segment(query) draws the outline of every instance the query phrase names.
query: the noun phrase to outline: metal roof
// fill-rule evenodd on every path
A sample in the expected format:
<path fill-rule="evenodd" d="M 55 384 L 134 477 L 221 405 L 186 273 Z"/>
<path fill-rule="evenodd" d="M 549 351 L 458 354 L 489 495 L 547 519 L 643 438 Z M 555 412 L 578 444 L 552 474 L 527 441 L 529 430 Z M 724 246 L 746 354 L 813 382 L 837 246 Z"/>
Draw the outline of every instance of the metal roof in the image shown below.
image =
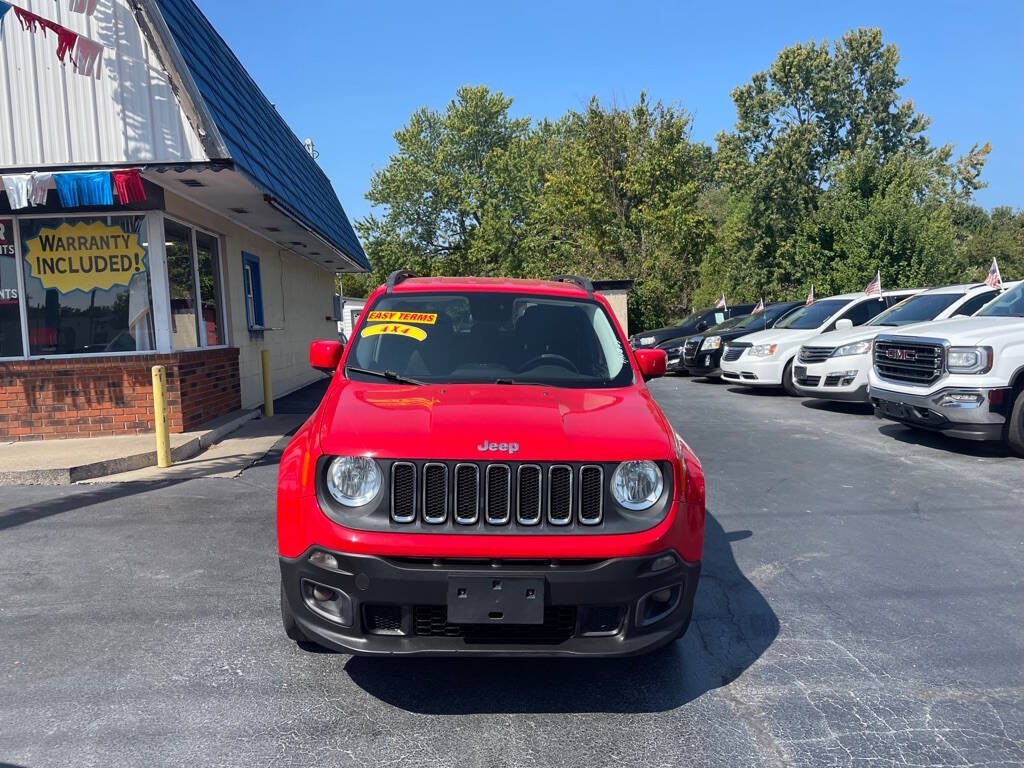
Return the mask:
<path fill-rule="evenodd" d="M 192 0 L 152 0 L 166 24 L 175 46 L 191 77 L 202 103 L 199 114 L 212 120 L 213 125 L 206 128 L 219 136 L 237 170 L 241 172 L 288 214 L 369 271 L 370 265 L 330 181 L 276 109 L 261 91 L 239 60 Z"/>

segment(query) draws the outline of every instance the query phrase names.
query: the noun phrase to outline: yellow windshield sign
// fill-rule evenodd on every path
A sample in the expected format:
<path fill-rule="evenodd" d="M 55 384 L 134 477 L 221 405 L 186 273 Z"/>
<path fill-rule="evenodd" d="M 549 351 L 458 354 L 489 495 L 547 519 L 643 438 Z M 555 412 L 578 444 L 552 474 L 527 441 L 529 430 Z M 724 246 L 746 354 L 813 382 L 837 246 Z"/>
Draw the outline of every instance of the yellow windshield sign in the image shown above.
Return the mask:
<path fill-rule="evenodd" d="M 78 290 L 89 292 L 94 289 L 106 290 L 118 285 L 127 285 L 135 275 L 145 271 L 145 253 L 136 234 L 98 222 L 65 223 L 55 228 L 45 228 L 35 237 L 26 242 L 25 262 L 32 276 L 38 278 L 46 289 L 55 289 L 62 293 Z"/>
<path fill-rule="evenodd" d="M 389 322 L 406 323 L 427 324 L 431 325 L 435 324 L 437 317 L 436 313 L 405 312 L 403 311 L 371 311 L 366 319 L 370 322 Z"/>
<path fill-rule="evenodd" d="M 367 326 L 363 328 L 360 334 L 363 338 L 379 335 L 397 335 L 421 341 L 425 339 L 427 335 L 426 331 L 421 328 L 400 323 L 386 323 L 384 324 Z"/>

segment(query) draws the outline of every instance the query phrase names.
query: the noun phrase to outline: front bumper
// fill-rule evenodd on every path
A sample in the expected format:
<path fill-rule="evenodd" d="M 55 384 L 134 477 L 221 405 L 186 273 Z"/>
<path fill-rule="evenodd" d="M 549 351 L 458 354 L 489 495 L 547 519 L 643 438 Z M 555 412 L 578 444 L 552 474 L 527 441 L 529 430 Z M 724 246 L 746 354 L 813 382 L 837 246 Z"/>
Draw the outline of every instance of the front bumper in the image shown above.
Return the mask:
<path fill-rule="evenodd" d="M 746 350 L 736 361 L 727 361 L 723 358 L 721 362 L 721 376 L 723 380 L 748 386 L 766 386 L 777 387 L 782 385 L 782 374 L 789 359 L 765 358 L 757 358 L 749 357 Z"/>
<path fill-rule="evenodd" d="M 941 432 L 953 437 L 974 440 L 1001 440 L 1006 422 L 1005 407 L 1007 390 L 1001 387 L 987 388 L 946 387 L 931 393 L 908 393 L 889 390 L 873 386 L 870 391 L 870 397 L 877 417 Z M 968 399 L 958 402 L 951 401 L 954 394 Z"/>
<path fill-rule="evenodd" d="M 720 375 L 721 371 L 720 367 L 722 352 L 722 348 L 712 350 L 700 350 L 694 355 L 689 357 L 684 355 L 682 363 L 684 369 L 693 376 L 700 377 L 716 377 Z"/>
<path fill-rule="evenodd" d="M 836 358 L 830 358 L 820 363 L 806 364 L 795 359 L 793 366 L 794 380 L 797 391 L 804 396 L 831 400 L 868 403 L 868 372 L 870 365 L 870 355 L 852 355 Z"/>
<path fill-rule="evenodd" d="M 689 624 L 701 563 L 688 563 L 670 550 L 655 555 L 592 560 L 447 559 L 384 557 L 331 552 L 339 566 L 335 569 L 309 561 L 315 547 L 297 558 L 279 558 L 285 595 L 300 628 L 312 640 L 339 651 L 363 655 L 464 655 L 617 656 L 644 653 L 674 640 Z M 544 624 L 481 623 L 456 624 L 446 621 L 450 580 L 469 577 L 499 580 L 531 579 L 543 584 Z M 345 594 L 350 602 L 349 626 L 343 626 L 320 615 L 310 591 L 311 583 Z M 654 572 L 651 565 L 668 554 L 673 563 Z"/>

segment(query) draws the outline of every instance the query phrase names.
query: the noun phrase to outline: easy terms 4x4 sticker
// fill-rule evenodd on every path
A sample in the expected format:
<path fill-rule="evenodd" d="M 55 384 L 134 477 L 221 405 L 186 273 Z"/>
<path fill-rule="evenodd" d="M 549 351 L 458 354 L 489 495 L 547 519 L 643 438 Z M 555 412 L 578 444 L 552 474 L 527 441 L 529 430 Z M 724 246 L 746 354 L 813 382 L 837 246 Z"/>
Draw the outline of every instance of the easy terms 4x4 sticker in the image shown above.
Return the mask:
<path fill-rule="evenodd" d="M 426 331 L 421 328 L 401 323 L 385 323 L 383 324 L 367 326 L 362 329 L 360 336 L 364 338 L 382 334 L 403 336 L 420 341 L 424 340 L 427 335 Z"/>
<path fill-rule="evenodd" d="M 403 311 L 371 311 L 367 318 L 367 322 L 386 322 L 409 323 L 424 324 L 431 325 L 435 324 L 437 317 L 436 313 L 405 312 Z"/>

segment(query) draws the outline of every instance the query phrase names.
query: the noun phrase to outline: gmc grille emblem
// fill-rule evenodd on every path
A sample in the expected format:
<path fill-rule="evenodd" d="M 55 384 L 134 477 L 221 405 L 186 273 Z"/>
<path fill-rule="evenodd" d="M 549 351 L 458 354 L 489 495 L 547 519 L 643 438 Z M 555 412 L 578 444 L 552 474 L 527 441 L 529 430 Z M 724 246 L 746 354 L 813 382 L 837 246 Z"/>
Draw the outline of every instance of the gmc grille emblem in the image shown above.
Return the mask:
<path fill-rule="evenodd" d="M 893 349 L 891 348 L 886 350 L 886 357 L 893 360 L 906 361 L 911 362 L 916 360 L 916 351 L 908 349 Z"/>

